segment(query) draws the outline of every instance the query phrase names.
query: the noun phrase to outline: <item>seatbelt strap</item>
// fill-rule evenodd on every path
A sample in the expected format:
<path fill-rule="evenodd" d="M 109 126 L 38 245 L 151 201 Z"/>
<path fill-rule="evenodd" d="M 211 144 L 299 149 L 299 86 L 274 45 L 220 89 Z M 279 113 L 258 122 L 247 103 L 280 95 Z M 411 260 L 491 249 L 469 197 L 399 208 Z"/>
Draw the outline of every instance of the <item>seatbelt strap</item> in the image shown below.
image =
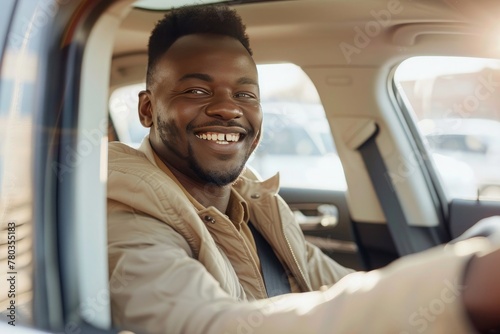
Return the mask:
<path fill-rule="evenodd" d="M 288 280 L 288 276 L 282 264 L 277 257 L 273 249 L 267 241 L 253 225 L 249 222 L 248 225 L 252 233 L 256 246 L 261 266 L 262 273 L 268 297 L 272 297 L 284 294 L 291 293 L 291 288 Z"/>
<path fill-rule="evenodd" d="M 358 148 L 363 160 L 378 198 L 380 204 L 385 215 L 389 230 L 398 252 L 401 256 L 410 254 L 416 252 L 410 238 L 411 232 L 407 220 L 396 192 L 394 188 L 381 154 L 375 140 L 379 131 L 377 125 L 376 129 Z"/>

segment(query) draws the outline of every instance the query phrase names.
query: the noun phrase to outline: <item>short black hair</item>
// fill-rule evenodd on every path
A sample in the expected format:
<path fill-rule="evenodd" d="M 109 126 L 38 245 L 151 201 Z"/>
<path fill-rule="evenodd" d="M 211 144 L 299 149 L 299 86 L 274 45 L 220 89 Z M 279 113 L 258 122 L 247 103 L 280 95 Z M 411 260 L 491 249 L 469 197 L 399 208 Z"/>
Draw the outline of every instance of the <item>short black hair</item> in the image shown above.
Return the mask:
<path fill-rule="evenodd" d="M 222 35 L 232 37 L 240 41 L 251 56 L 252 54 L 249 43 L 249 39 L 246 33 L 246 28 L 237 12 L 225 5 L 210 5 L 208 6 L 187 6 L 172 10 L 164 16 L 162 20 L 158 21 L 150 36 L 148 47 L 148 62 L 146 82 L 148 86 L 152 83 L 152 79 L 154 67 L 158 61 L 167 51 L 175 41 L 181 37 L 186 35 L 206 33 Z"/>

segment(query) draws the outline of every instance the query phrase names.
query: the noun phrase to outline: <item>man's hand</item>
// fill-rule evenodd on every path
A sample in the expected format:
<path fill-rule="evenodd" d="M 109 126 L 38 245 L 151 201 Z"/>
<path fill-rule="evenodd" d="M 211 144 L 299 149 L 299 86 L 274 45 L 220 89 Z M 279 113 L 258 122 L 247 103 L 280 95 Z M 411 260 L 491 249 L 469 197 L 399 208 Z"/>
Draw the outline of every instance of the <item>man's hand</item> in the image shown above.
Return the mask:
<path fill-rule="evenodd" d="M 449 243 L 455 243 L 467 239 L 480 236 L 486 237 L 492 241 L 495 245 L 500 245 L 500 216 L 494 216 L 486 218 L 480 220 L 462 234 L 456 238 Z"/>
<path fill-rule="evenodd" d="M 465 287 L 463 295 L 464 304 L 472 322 L 479 331 L 484 332 L 494 329 L 500 329 L 500 249 L 488 254 L 478 257 L 472 259 L 465 274 Z"/>

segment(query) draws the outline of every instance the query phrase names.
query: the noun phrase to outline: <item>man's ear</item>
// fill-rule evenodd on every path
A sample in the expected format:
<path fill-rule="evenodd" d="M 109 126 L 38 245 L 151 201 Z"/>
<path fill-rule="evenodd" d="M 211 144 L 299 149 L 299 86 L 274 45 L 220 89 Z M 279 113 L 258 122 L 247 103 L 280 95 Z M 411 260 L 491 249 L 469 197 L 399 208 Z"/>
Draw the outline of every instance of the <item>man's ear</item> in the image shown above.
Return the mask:
<path fill-rule="evenodd" d="M 138 108 L 139 118 L 141 123 L 144 127 L 149 128 L 153 126 L 153 114 L 151 98 L 151 92 L 148 90 L 143 90 L 139 92 L 139 97 Z"/>

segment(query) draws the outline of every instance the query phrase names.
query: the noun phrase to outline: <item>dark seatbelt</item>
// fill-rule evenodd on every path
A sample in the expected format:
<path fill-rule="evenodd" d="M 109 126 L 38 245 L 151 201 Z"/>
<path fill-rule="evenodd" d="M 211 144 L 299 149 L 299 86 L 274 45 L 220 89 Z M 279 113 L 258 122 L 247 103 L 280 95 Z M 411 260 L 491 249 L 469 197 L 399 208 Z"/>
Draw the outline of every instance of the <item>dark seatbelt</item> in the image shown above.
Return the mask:
<path fill-rule="evenodd" d="M 377 130 L 362 144 L 357 148 L 361 154 L 386 219 L 389 230 L 397 250 L 400 255 L 407 255 L 420 250 L 415 248 L 410 237 L 411 231 L 396 192 L 393 186 L 391 178 L 388 174 L 387 169 L 377 145 L 375 139 L 379 131 L 377 126 Z"/>
<path fill-rule="evenodd" d="M 288 280 L 288 276 L 282 264 L 277 257 L 273 249 L 264 237 L 257 231 L 253 225 L 249 221 L 248 225 L 252 233 L 256 246 L 260 262 L 263 277 L 268 297 L 272 297 L 284 294 L 291 293 L 291 288 Z"/>

